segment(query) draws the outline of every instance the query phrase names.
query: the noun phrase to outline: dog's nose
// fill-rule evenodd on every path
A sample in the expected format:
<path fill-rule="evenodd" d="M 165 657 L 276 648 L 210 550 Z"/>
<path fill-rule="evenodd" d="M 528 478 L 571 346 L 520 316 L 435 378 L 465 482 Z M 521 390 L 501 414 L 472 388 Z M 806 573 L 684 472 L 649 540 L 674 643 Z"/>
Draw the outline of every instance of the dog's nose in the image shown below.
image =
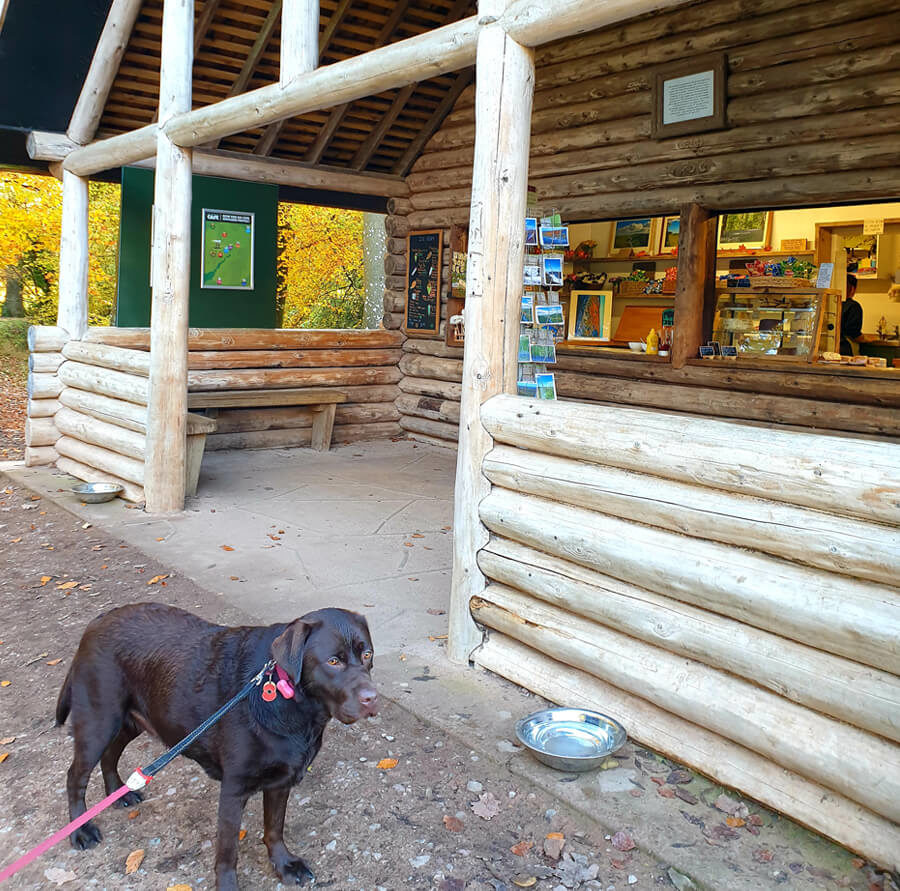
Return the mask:
<path fill-rule="evenodd" d="M 360 704 L 365 708 L 369 710 L 374 710 L 377 704 L 377 691 L 372 688 L 364 688 L 359 692 L 358 696 Z"/>

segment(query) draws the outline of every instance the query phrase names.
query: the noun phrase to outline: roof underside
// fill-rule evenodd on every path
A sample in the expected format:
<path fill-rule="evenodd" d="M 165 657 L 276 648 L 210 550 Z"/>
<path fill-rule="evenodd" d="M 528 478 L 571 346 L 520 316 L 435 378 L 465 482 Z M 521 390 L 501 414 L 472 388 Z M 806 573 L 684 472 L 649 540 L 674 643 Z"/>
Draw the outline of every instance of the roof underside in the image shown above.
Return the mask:
<path fill-rule="evenodd" d="M 450 109 L 453 99 L 472 78 L 471 69 L 355 101 L 346 106 L 298 116 L 266 128 L 247 131 L 223 140 L 217 148 L 372 172 L 405 175 L 424 143 Z M 279 81 L 280 0 L 195 0 L 195 45 L 193 107 L 199 107 Z M 327 65 L 430 30 L 472 14 L 475 0 L 321 0 L 320 31 L 320 65 Z M 145 0 L 107 102 L 97 138 L 133 130 L 153 122 L 157 114 L 162 13 L 162 0 Z"/>

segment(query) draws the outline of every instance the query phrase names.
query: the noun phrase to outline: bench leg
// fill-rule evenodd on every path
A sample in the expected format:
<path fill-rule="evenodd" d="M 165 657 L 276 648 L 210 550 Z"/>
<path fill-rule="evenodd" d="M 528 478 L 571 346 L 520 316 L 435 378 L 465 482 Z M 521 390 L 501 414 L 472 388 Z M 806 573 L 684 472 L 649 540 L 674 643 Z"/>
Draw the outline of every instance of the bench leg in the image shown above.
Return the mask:
<path fill-rule="evenodd" d="M 313 407 L 313 416 L 311 448 L 318 451 L 326 451 L 330 449 L 336 409 L 336 403 L 329 404 Z"/>
<path fill-rule="evenodd" d="M 188 435 L 186 441 L 185 491 L 186 496 L 196 496 L 200 469 L 205 445 L 206 433 Z"/>

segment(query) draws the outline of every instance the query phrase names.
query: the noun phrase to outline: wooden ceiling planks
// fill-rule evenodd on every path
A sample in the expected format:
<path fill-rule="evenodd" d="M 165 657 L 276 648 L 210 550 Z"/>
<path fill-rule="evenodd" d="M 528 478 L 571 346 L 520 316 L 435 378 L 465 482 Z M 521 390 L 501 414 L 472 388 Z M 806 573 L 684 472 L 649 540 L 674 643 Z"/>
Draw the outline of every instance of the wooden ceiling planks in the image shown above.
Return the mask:
<path fill-rule="evenodd" d="M 459 92 L 459 75 L 447 75 L 329 110 L 318 111 L 223 139 L 220 148 L 371 172 L 390 173 L 409 167 L 427 140 L 420 138 L 424 130 L 430 135 L 452 105 L 446 98 Z M 279 80 L 280 0 L 195 0 L 194 108 Z M 476 0 L 321 0 L 320 41 L 320 65 L 327 65 L 427 31 L 474 13 Z M 145 0 L 101 119 L 99 135 L 108 136 L 133 130 L 155 121 L 158 107 L 159 63 L 163 0 Z"/>

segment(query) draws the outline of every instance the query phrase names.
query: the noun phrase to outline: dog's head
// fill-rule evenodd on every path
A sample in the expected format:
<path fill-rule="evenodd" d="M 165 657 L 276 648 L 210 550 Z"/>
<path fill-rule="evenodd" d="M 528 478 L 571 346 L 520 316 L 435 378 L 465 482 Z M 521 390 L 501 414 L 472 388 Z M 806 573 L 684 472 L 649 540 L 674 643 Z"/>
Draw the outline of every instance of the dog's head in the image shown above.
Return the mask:
<path fill-rule="evenodd" d="M 377 693 L 370 677 L 374 656 L 370 634 L 365 617 L 357 613 L 337 608 L 326 608 L 309 613 L 291 623 L 272 643 L 272 656 L 294 681 L 296 698 L 304 695 L 320 701 L 327 709 L 330 715 L 346 724 L 377 715 Z"/>

